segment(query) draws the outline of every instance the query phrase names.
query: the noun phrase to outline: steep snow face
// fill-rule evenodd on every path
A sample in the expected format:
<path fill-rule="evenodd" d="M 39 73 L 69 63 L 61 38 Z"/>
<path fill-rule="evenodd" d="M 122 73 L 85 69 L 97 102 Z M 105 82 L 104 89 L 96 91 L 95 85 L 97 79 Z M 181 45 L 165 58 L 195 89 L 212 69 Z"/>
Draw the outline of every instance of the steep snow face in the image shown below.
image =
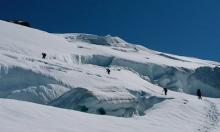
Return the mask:
<path fill-rule="evenodd" d="M 12 67 L 8 69 L 1 67 L 0 78 L 1 76 L 0 83 L 0 98 L 5 98 L 16 99 L 20 100 L 29 101 L 42 104 L 47 104 L 51 101 L 57 98 L 69 90 L 69 88 L 60 82 L 51 77 L 47 76 L 43 74 L 34 72 L 30 70 L 19 68 L 21 67 Z"/>
<path fill-rule="evenodd" d="M 181 67 L 176 67 L 151 63 L 145 63 L 119 58 L 113 56 L 93 55 L 89 56 L 74 56 L 74 58 L 76 58 L 74 62 L 80 64 L 90 64 L 104 67 L 108 67 L 117 66 L 127 68 L 127 69 L 138 73 L 141 78 L 147 81 L 160 86 L 165 87 L 171 90 L 182 92 L 195 95 L 198 88 L 199 89 L 203 89 L 201 90 L 205 92 L 203 94 L 204 96 L 213 97 L 220 97 L 219 77 L 220 77 L 219 69 L 220 69 L 218 66 L 210 67 L 206 66 L 202 66 L 198 68 L 194 69 L 187 68 Z"/>
<path fill-rule="evenodd" d="M 129 68 L 135 71 L 144 79 L 152 83 L 169 89 L 175 91 L 191 94 L 195 95 L 197 90 L 198 89 L 202 89 L 200 90 L 204 91 L 203 96 L 214 97 L 220 97 L 220 87 L 219 82 L 220 74 L 219 72 L 220 68 L 218 67 L 200 67 L 195 70 L 191 69 L 187 69 L 182 67 L 172 67 L 164 65 L 160 65 L 151 63 L 144 64 L 142 63 L 134 62 L 122 59 L 114 59 L 111 65 L 115 65 Z"/>
<path fill-rule="evenodd" d="M 73 109 L 85 112 L 112 115 L 122 117 L 130 117 L 134 115 L 145 115 L 145 111 L 150 108 L 154 106 L 154 105 L 163 101 L 170 98 L 159 97 L 157 96 L 153 96 L 143 91 L 138 91 L 124 90 L 121 87 L 122 91 L 117 88 L 107 88 L 113 92 L 109 91 L 108 95 L 105 95 L 105 97 L 100 97 L 95 93 L 83 88 L 76 88 L 69 92 L 68 92 L 52 102 L 51 105 L 54 106 L 64 108 Z"/>
<path fill-rule="evenodd" d="M 165 87 L 174 91 L 182 92 L 191 94 L 195 94 L 197 88 L 202 89 L 202 94 L 211 97 L 220 97 L 219 78 L 220 78 L 219 67 L 220 63 L 192 58 L 177 56 L 154 51 L 137 45 L 130 44 L 117 37 L 107 36 L 103 37 L 95 35 L 85 34 L 52 34 L 38 30 L 1 21 L 0 22 L 0 59 L 0 97 L 28 101 L 87 112 L 92 113 L 113 115 L 114 116 L 130 117 L 135 114 L 140 115 L 145 115 L 145 111 L 154 106 L 170 99 L 161 95 L 162 88 Z M 41 52 L 47 53 L 46 59 L 41 58 Z M 111 69 L 110 76 L 106 72 L 106 66 Z"/>

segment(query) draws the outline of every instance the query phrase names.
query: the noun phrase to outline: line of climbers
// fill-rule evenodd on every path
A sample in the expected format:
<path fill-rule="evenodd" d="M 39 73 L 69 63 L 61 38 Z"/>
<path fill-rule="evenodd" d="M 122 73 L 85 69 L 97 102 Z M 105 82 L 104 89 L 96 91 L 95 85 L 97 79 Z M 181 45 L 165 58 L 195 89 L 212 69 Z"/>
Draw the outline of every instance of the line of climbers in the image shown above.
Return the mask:
<path fill-rule="evenodd" d="M 198 99 L 202 99 L 201 90 L 199 89 L 197 89 L 197 93 Z M 168 89 L 167 88 L 163 88 L 163 91 L 165 95 L 167 95 Z M 43 52 L 42 55 L 42 59 L 45 59 L 47 54 Z M 110 74 L 111 70 L 108 68 L 106 68 L 107 75 L 108 74 Z"/>
<path fill-rule="evenodd" d="M 202 97 L 201 90 L 199 89 L 197 89 L 197 93 L 196 93 L 198 97 L 198 99 L 202 99 Z M 168 89 L 167 88 L 163 88 L 164 95 L 167 95 Z"/>

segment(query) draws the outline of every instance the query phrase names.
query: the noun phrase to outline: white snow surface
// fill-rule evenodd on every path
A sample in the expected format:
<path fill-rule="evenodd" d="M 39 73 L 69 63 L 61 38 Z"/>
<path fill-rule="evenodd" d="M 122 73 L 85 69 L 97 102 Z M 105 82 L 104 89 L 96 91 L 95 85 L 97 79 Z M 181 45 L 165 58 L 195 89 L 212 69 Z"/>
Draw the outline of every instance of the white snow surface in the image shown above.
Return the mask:
<path fill-rule="evenodd" d="M 115 132 L 119 131 L 126 132 L 144 132 L 148 131 L 155 132 L 168 132 L 172 131 L 179 132 L 219 132 L 220 128 L 219 118 L 220 116 L 219 109 L 220 104 L 219 100 L 213 99 L 208 99 L 198 100 L 195 96 L 181 95 L 174 93 L 168 97 L 172 97 L 175 99 L 168 100 L 162 103 L 156 105 L 151 109 L 147 110 L 145 116 L 135 116 L 131 118 L 127 118 L 108 116 L 99 115 L 91 114 L 58 108 L 31 103 L 13 100 L 4 99 L 0 99 L 0 121 L 1 131 L 6 132 L 51 132 L 89 132 L 87 131 L 96 132 Z"/>
<path fill-rule="evenodd" d="M 11 23 L 0 21 L 0 126 L 0 130 L 4 132 L 30 131 L 39 132 L 85 132 L 89 131 L 100 132 L 113 132 L 117 131 L 136 132 L 154 131 L 152 132 L 185 131 L 201 132 L 219 131 L 220 79 L 220 63 L 212 61 L 174 55 L 151 50 L 139 45 L 131 44 L 117 37 L 77 33 L 59 34 L 53 34 Z M 201 88 L 204 99 L 199 101 L 195 95 L 197 88 Z M 162 95 L 162 89 L 165 87 L 169 89 L 168 96 Z M 109 75 L 105 72 L 107 67 L 111 69 L 111 73 Z M 42 59 L 41 53 L 47 53 L 46 59 Z"/>

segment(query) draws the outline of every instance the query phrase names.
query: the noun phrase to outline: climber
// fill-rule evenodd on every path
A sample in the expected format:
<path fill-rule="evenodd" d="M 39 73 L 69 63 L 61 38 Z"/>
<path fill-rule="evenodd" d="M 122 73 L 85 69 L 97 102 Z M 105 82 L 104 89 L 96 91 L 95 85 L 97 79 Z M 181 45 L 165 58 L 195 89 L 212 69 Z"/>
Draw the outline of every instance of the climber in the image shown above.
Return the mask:
<path fill-rule="evenodd" d="M 46 53 L 42 53 L 42 59 L 45 59 L 46 57 Z"/>
<path fill-rule="evenodd" d="M 110 73 L 110 69 L 108 68 L 107 67 L 106 71 L 109 75 Z"/>
<path fill-rule="evenodd" d="M 167 88 L 163 88 L 164 94 L 167 95 L 168 88 L 167 90 Z"/>
<path fill-rule="evenodd" d="M 199 89 L 197 89 L 197 95 L 199 99 L 202 99 L 201 95 L 202 97 L 201 93 L 201 90 Z"/>

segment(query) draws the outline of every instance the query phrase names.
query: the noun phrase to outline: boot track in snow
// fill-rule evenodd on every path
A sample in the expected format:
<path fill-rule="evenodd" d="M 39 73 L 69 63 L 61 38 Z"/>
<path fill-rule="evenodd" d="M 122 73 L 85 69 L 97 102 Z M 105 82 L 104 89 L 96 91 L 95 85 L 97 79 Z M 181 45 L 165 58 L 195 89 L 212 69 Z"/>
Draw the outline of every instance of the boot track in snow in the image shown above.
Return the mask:
<path fill-rule="evenodd" d="M 206 99 L 204 100 L 205 102 L 208 106 L 208 108 L 207 113 L 205 117 L 206 119 L 203 123 L 201 127 L 202 128 L 197 129 L 198 131 L 199 132 L 210 132 L 217 128 L 218 124 L 220 120 L 219 117 L 220 117 L 220 113 L 219 113 L 215 103 L 212 102 Z"/>

